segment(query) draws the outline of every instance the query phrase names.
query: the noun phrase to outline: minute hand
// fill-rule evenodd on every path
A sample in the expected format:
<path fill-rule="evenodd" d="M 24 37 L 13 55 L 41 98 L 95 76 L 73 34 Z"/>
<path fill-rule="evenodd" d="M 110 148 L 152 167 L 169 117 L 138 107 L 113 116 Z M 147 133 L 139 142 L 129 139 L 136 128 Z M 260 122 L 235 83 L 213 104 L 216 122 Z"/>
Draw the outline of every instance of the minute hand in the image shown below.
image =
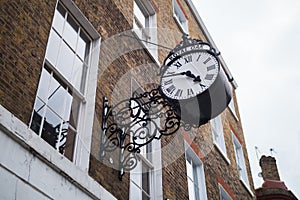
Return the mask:
<path fill-rule="evenodd" d="M 163 78 L 176 76 L 183 75 L 187 74 L 185 73 L 187 72 L 183 72 L 179 73 L 176 73 L 168 75 L 164 75 Z"/>

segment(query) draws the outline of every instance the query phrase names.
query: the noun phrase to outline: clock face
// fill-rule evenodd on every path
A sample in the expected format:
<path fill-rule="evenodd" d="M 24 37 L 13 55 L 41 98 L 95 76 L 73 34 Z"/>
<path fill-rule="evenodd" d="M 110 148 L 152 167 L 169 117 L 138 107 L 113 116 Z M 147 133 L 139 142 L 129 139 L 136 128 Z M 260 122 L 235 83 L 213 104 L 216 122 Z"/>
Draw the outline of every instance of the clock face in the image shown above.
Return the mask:
<path fill-rule="evenodd" d="M 168 97 L 172 99 L 176 99 L 180 100 L 187 99 L 194 97 L 203 92 L 210 87 L 218 76 L 219 69 L 219 65 L 217 59 L 212 55 L 204 51 L 197 51 L 183 55 L 179 58 L 172 62 L 163 73 L 161 79 L 161 88 L 163 93 Z"/>

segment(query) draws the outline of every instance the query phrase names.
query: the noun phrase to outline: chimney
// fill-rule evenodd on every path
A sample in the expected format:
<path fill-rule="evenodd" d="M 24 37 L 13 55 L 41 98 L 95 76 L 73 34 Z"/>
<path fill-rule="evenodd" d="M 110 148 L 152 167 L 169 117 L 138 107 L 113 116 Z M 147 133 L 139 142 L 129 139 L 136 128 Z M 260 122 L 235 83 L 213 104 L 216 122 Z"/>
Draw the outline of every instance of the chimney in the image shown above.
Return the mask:
<path fill-rule="evenodd" d="M 276 180 L 280 181 L 280 179 L 277 167 L 275 158 L 270 156 L 267 156 L 269 157 L 263 155 L 260 160 L 260 164 L 262 171 L 263 180 Z"/>

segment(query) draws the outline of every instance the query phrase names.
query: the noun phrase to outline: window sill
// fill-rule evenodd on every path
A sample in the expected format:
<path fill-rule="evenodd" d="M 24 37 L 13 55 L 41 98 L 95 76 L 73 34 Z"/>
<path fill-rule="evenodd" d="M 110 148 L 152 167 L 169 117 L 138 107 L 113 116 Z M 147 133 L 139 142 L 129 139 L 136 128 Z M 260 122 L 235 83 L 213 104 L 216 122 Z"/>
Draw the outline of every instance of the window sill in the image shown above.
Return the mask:
<path fill-rule="evenodd" d="M 229 166 L 231 163 L 226 154 L 227 153 L 224 153 L 220 146 L 215 142 L 213 142 L 214 145 L 219 152 L 222 156 L 225 161 L 226 161 Z"/>
<path fill-rule="evenodd" d="M 137 39 L 139 39 L 139 43 L 141 44 L 151 58 L 153 60 L 154 60 L 157 66 L 160 67 L 161 65 L 158 59 L 157 48 L 155 50 L 151 50 L 146 44 L 148 42 L 141 41 L 140 40 L 145 40 L 140 36 L 141 34 L 138 29 L 132 29 L 132 32 Z M 152 42 L 151 39 L 149 42 Z"/>
<path fill-rule="evenodd" d="M 247 191 L 253 198 L 254 196 L 254 195 L 250 188 L 249 187 L 245 182 L 244 180 L 240 178 L 240 181 L 244 187 L 244 189 L 245 187 Z"/>

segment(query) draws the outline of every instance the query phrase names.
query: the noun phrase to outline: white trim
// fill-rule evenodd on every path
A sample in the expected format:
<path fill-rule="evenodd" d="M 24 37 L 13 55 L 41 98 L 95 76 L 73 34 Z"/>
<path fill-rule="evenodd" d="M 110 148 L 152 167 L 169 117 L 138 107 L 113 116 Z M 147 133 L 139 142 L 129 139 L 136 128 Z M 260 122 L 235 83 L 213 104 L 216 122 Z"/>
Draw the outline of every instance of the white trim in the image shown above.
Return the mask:
<path fill-rule="evenodd" d="M 187 33 L 189 33 L 188 26 L 189 28 L 188 24 L 188 20 L 185 15 L 183 10 L 181 8 L 177 1 L 178 0 L 173 0 L 173 17 L 175 20 L 177 24 L 183 33 L 189 34 Z M 182 23 L 176 14 L 177 12 L 180 16 L 182 20 L 183 19 L 184 22 Z"/>
<path fill-rule="evenodd" d="M 194 151 L 186 141 L 184 141 L 185 149 L 185 160 L 189 157 L 196 163 L 197 167 L 197 169 L 196 169 L 199 174 L 197 174 L 198 176 L 197 175 L 198 181 L 199 186 L 200 184 L 200 191 L 199 197 L 200 195 L 200 200 L 207 200 L 206 182 L 204 170 L 204 166 L 203 163 L 198 157 Z"/>
<path fill-rule="evenodd" d="M 227 155 L 216 142 L 213 142 L 213 143 L 216 148 L 220 153 L 221 155 L 227 163 L 228 164 L 230 165 L 231 163 L 228 157 L 227 156 Z"/>
<path fill-rule="evenodd" d="M 219 187 L 220 194 L 219 192 L 220 196 L 220 199 L 224 200 L 222 199 L 228 200 L 232 200 L 231 196 L 228 194 L 228 193 L 223 187 L 220 183 L 218 183 Z"/>
<path fill-rule="evenodd" d="M 18 143 L 23 146 L 27 149 L 30 149 L 31 154 L 36 156 L 43 162 L 51 168 L 69 180 L 80 189 L 85 192 L 89 195 L 99 199 L 116 199 L 113 195 L 106 190 L 92 178 L 88 174 L 87 172 L 79 168 L 49 145 L 43 140 L 25 124 L 2 106 L 0 104 L 0 129 L 4 131 L 4 132 Z"/>

